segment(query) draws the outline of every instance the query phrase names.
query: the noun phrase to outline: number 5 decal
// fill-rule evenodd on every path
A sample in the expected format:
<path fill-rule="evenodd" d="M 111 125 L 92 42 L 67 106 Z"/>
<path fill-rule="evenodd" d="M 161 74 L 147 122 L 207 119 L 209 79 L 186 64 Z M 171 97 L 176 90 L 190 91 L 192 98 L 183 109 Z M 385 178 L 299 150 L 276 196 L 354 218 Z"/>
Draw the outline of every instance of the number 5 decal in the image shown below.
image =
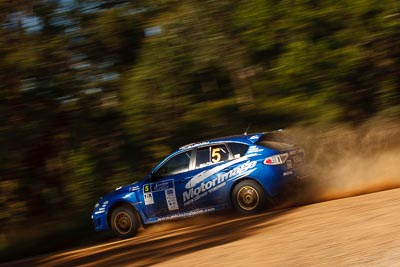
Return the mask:
<path fill-rule="evenodd" d="M 212 149 L 212 156 L 211 158 L 213 163 L 218 163 L 221 159 L 220 148 L 216 148 Z"/>

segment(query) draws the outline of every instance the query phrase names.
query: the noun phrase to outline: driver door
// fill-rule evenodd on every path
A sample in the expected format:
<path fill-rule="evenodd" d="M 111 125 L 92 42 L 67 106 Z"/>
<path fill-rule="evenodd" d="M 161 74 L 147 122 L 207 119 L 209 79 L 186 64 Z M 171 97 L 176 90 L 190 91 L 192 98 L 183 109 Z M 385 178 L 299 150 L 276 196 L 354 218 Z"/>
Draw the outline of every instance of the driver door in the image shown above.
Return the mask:
<path fill-rule="evenodd" d="M 179 204 L 179 195 L 182 184 L 181 180 L 186 180 L 191 174 L 190 167 L 192 155 L 192 150 L 182 152 L 170 158 L 154 173 L 148 183 L 143 185 L 142 203 L 144 212 L 148 218 L 161 217 L 178 212 L 183 209 Z"/>

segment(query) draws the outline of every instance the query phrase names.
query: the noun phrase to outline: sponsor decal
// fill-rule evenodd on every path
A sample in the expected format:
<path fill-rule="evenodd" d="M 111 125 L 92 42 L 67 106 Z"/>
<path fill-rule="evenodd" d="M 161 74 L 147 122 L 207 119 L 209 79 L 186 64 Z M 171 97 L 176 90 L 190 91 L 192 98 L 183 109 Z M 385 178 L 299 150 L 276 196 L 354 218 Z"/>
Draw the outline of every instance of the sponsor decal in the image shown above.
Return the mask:
<path fill-rule="evenodd" d="M 145 205 L 149 205 L 154 204 L 154 199 L 153 194 L 157 192 L 161 192 L 164 191 L 165 193 L 165 198 L 167 203 L 168 209 L 171 211 L 180 209 L 179 208 L 176 196 L 174 184 L 174 182 L 171 178 L 170 180 L 161 181 L 156 183 L 145 184 L 143 187 L 143 193 Z"/>
<path fill-rule="evenodd" d="M 147 184 L 143 186 L 143 196 L 145 205 L 149 205 L 154 204 L 153 193 L 152 195 L 151 188 L 151 184 Z"/>
<path fill-rule="evenodd" d="M 99 204 L 98 208 L 99 206 L 98 210 L 100 211 L 104 211 L 109 202 L 108 201 L 104 201 L 101 205 L 101 208 Z"/>
<path fill-rule="evenodd" d="M 175 190 L 176 189 L 173 188 L 165 190 L 165 195 L 167 203 L 168 209 L 171 211 L 180 209 L 179 208 L 178 203 L 176 197 Z"/>
<path fill-rule="evenodd" d="M 99 204 L 98 209 L 94 214 L 100 214 L 104 213 L 106 208 L 109 203 L 108 201 L 103 201 L 105 202 L 101 203 L 101 207 Z"/>
<path fill-rule="evenodd" d="M 158 222 L 163 221 L 180 218 L 184 217 L 188 217 L 201 214 L 210 212 L 215 211 L 215 208 L 209 208 L 205 209 L 199 209 L 187 212 L 179 213 L 164 217 L 158 218 L 157 219 Z"/>
<path fill-rule="evenodd" d="M 204 142 L 194 143 L 183 146 L 180 148 L 181 150 L 186 149 L 188 149 L 203 145 L 209 144 L 211 142 L 206 141 Z"/>
<path fill-rule="evenodd" d="M 154 192 L 161 191 L 165 191 L 165 190 L 170 188 L 174 188 L 173 180 L 164 180 L 166 181 L 162 181 L 155 183 L 152 184 L 152 191 Z"/>
<path fill-rule="evenodd" d="M 140 187 L 138 186 L 131 186 L 133 187 L 129 187 L 129 191 L 136 191 L 140 189 Z"/>
<path fill-rule="evenodd" d="M 251 141 L 253 141 L 258 140 L 259 136 L 255 135 L 252 136 L 248 139 Z"/>
<path fill-rule="evenodd" d="M 250 146 L 247 152 L 247 153 L 251 154 L 252 153 L 256 153 L 264 151 L 264 149 L 260 148 L 257 146 Z"/>
<path fill-rule="evenodd" d="M 236 159 L 232 161 L 222 164 L 210 169 L 204 171 L 194 176 L 185 186 L 186 190 L 192 188 L 201 182 L 215 174 L 227 168 L 240 162 L 248 160 L 248 157 L 241 157 L 243 158 Z"/>
<path fill-rule="evenodd" d="M 143 194 L 144 198 L 145 205 L 149 205 L 154 204 L 153 194 L 151 192 L 149 193 L 145 193 Z"/>
<path fill-rule="evenodd" d="M 185 186 L 187 190 L 183 192 L 183 201 L 185 206 L 192 203 L 205 196 L 225 186 L 227 180 L 240 178 L 247 176 L 253 172 L 257 163 L 256 161 L 250 161 L 248 157 L 244 157 L 216 167 L 209 170 L 203 172 L 193 177 Z M 240 162 L 244 162 L 241 164 L 225 172 L 221 172 L 225 169 L 225 171 L 229 167 Z M 208 181 L 204 180 L 208 179 Z"/>

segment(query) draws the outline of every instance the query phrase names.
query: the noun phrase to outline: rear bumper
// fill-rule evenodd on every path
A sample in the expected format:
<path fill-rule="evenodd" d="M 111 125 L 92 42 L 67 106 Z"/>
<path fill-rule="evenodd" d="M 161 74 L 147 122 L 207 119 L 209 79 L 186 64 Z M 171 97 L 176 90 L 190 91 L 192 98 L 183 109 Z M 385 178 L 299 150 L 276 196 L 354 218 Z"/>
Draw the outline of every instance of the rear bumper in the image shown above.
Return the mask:
<path fill-rule="evenodd" d="M 285 194 L 290 191 L 297 190 L 308 180 L 309 174 L 307 166 L 303 166 L 293 169 L 282 168 L 281 166 L 275 168 L 280 168 L 279 172 L 274 172 L 274 174 L 271 173 L 266 175 L 265 178 L 266 183 L 265 186 L 269 195 L 273 197 Z"/>

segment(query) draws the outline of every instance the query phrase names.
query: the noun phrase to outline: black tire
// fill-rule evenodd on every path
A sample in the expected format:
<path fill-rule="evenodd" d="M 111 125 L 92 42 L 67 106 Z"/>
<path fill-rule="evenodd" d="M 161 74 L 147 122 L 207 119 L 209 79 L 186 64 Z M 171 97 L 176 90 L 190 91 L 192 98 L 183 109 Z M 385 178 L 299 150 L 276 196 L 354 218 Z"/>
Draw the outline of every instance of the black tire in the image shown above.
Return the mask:
<path fill-rule="evenodd" d="M 120 206 L 115 209 L 112 213 L 111 218 L 111 227 L 115 235 L 120 238 L 124 239 L 132 237 L 136 235 L 140 223 L 136 215 L 136 212 L 131 207 L 127 206 Z"/>
<path fill-rule="evenodd" d="M 231 197 L 234 208 L 241 214 L 254 214 L 266 208 L 268 202 L 267 197 L 263 188 L 256 182 L 252 180 L 245 180 L 238 183 L 233 189 Z"/>

